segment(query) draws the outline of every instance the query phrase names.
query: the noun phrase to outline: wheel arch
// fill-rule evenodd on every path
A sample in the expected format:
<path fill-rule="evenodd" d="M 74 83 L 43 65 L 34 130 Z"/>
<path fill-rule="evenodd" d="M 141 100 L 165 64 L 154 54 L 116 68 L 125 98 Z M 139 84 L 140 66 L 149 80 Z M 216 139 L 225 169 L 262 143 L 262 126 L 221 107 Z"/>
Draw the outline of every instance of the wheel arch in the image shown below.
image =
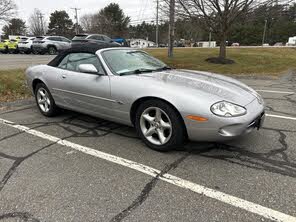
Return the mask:
<path fill-rule="evenodd" d="M 34 95 L 35 93 L 36 87 L 38 83 L 42 83 L 46 85 L 41 79 L 37 78 L 33 80 L 32 83 L 32 88 Z"/>
<path fill-rule="evenodd" d="M 132 105 L 130 111 L 130 119 L 133 125 L 135 125 L 135 121 L 137 109 L 139 108 L 140 104 L 146 101 L 151 100 L 156 100 L 164 102 L 173 108 L 176 112 L 177 113 L 180 120 L 184 128 L 186 137 L 188 138 L 187 129 L 184 120 L 182 116 L 178 110 L 173 104 L 166 100 L 162 98 L 151 96 L 145 96 L 147 97 L 142 97 L 137 99 Z"/>
<path fill-rule="evenodd" d="M 52 44 L 48 44 L 47 47 L 47 48 L 52 47 L 56 48 L 56 45 Z"/>
<path fill-rule="evenodd" d="M 55 48 L 57 51 L 57 46 L 53 44 L 49 44 L 47 45 L 47 49 L 49 49 L 51 47 Z"/>

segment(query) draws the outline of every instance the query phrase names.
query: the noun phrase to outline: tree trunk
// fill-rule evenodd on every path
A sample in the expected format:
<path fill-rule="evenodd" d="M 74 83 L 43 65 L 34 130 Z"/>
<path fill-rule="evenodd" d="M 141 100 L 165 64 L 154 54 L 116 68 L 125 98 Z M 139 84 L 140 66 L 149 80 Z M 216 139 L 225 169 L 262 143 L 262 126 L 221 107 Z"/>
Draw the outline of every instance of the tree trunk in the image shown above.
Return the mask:
<path fill-rule="evenodd" d="M 169 27 L 169 40 L 168 53 L 168 57 L 171 58 L 173 57 L 174 40 L 175 30 L 175 0 L 170 0 L 170 6 Z"/>
<path fill-rule="evenodd" d="M 224 59 L 226 59 L 226 36 L 227 35 L 223 34 L 220 41 L 220 47 L 219 58 Z"/>

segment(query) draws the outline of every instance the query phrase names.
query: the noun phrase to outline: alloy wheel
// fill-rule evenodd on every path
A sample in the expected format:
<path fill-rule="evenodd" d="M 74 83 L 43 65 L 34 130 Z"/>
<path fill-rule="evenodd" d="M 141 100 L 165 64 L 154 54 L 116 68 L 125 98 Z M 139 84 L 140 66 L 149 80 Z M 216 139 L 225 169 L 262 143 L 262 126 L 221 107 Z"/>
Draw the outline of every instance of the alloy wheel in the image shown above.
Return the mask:
<path fill-rule="evenodd" d="M 46 113 L 49 112 L 50 108 L 51 108 L 51 104 L 50 99 L 48 93 L 45 89 L 41 87 L 41 88 L 38 89 L 37 94 L 37 101 L 38 105 L 42 111 Z"/>
<path fill-rule="evenodd" d="M 170 139 L 172 135 L 172 124 L 170 119 L 168 115 L 161 109 L 157 107 L 149 107 L 143 112 L 140 118 L 140 127 L 143 134 L 146 139 L 150 142 L 155 145 L 163 145 L 167 143 Z"/>

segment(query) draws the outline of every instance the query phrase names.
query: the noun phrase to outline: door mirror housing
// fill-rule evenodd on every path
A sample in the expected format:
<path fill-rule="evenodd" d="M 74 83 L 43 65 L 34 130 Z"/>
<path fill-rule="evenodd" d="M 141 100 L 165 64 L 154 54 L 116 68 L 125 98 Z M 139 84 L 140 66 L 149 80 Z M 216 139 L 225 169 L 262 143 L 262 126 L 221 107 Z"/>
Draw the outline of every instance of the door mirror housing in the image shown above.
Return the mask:
<path fill-rule="evenodd" d="M 96 67 L 92 64 L 80 64 L 78 67 L 79 71 L 83 73 L 95 74 L 99 74 L 99 73 Z"/>

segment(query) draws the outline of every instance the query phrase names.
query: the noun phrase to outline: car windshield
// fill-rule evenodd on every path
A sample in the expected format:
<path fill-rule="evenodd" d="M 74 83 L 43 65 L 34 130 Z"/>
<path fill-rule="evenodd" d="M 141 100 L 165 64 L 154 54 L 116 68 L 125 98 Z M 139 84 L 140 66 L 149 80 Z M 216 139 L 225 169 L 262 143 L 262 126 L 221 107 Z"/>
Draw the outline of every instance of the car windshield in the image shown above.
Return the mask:
<path fill-rule="evenodd" d="M 136 74 L 138 74 L 148 72 L 158 71 L 166 69 L 169 69 L 166 64 L 142 51 L 138 51 L 126 49 L 119 49 L 121 50 L 115 49 L 117 50 L 110 50 L 103 52 L 103 56 L 106 62 L 113 72 L 119 75 Z"/>
<path fill-rule="evenodd" d="M 44 37 L 37 37 L 36 36 L 35 41 L 39 41 L 44 39 Z"/>

